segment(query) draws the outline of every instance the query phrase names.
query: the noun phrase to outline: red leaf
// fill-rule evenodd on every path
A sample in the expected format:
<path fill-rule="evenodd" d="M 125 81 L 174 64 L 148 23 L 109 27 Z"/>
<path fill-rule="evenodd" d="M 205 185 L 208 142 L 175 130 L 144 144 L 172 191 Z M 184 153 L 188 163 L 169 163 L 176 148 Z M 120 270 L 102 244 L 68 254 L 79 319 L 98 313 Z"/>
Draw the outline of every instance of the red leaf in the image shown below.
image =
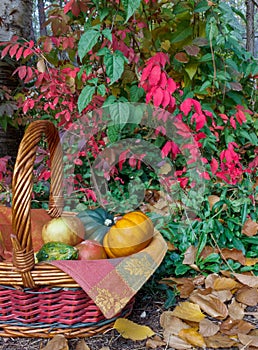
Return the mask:
<path fill-rule="evenodd" d="M 17 61 L 21 58 L 23 51 L 24 48 L 22 47 L 20 47 L 17 52 L 16 55 L 16 59 Z"/>
<path fill-rule="evenodd" d="M 33 71 L 31 67 L 27 67 L 27 75 L 24 81 L 26 83 L 30 82 L 33 76 Z"/>
<path fill-rule="evenodd" d="M 188 98 L 184 100 L 180 106 L 180 110 L 186 115 L 188 115 L 191 110 L 192 106 L 192 99 Z"/>
<path fill-rule="evenodd" d="M 141 83 L 146 80 L 148 79 L 151 69 L 152 71 L 153 64 L 149 64 L 143 69 L 141 77 Z"/>
<path fill-rule="evenodd" d="M 196 131 L 199 131 L 206 123 L 206 116 L 203 114 L 194 113 L 191 119 L 191 121 L 195 120 L 196 124 Z"/>
<path fill-rule="evenodd" d="M 175 92 L 173 91 L 175 91 L 177 87 L 175 81 L 171 78 L 170 77 L 167 81 L 167 89 L 171 94 Z"/>
<path fill-rule="evenodd" d="M 15 55 L 19 47 L 19 46 L 20 45 L 16 44 L 13 46 L 12 47 L 9 52 L 9 55 L 12 57 Z"/>
<path fill-rule="evenodd" d="M 168 91 L 166 90 L 163 91 L 163 96 L 162 105 L 164 108 L 168 106 L 170 102 L 170 95 Z"/>
<path fill-rule="evenodd" d="M 167 77 L 165 72 L 162 72 L 161 75 L 159 85 L 162 89 L 166 89 L 165 88 L 167 84 Z"/>
<path fill-rule="evenodd" d="M 25 49 L 23 53 L 23 57 L 26 58 L 30 55 L 34 53 L 33 52 L 30 48 L 26 48 L 28 49 Z"/>
<path fill-rule="evenodd" d="M 185 47 L 184 45 L 184 50 L 186 51 L 188 55 L 193 56 L 197 56 L 200 51 L 200 48 L 198 46 L 194 45 L 186 45 Z"/>
<path fill-rule="evenodd" d="M 153 86 L 159 85 L 158 84 L 160 80 L 161 74 L 161 69 L 159 65 L 155 65 L 152 69 L 150 73 L 149 79 L 149 83 L 152 87 Z"/>
<path fill-rule="evenodd" d="M 189 62 L 189 59 L 187 55 L 185 54 L 187 53 L 181 52 L 180 52 L 176 54 L 175 57 L 176 60 L 182 63 L 186 63 Z"/>
<path fill-rule="evenodd" d="M 27 68 L 26 66 L 22 66 L 18 68 L 14 73 L 17 71 L 18 73 L 19 78 L 22 80 L 24 79 L 27 73 Z"/>
<path fill-rule="evenodd" d="M 213 157 L 210 163 L 211 170 L 212 174 L 215 174 L 218 169 L 218 161 L 214 158 Z"/>
<path fill-rule="evenodd" d="M 163 90 L 159 87 L 154 91 L 153 96 L 153 103 L 155 107 L 159 107 L 160 106 L 163 99 Z"/>
<path fill-rule="evenodd" d="M 7 45 L 4 49 L 3 49 L 1 54 L 1 58 L 4 58 L 7 54 L 9 50 L 12 46 L 12 44 Z"/>
<path fill-rule="evenodd" d="M 124 151 L 119 155 L 119 162 L 118 160 L 119 170 L 122 170 L 123 164 L 126 160 L 127 159 L 127 155 L 129 151 L 128 149 Z"/>
<path fill-rule="evenodd" d="M 242 125 L 243 122 L 246 122 L 246 117 L 243 111 L 242 111 L 238 109 L 238 111 L 237 111 L 235 116 L 239 124 Z"/>
<path fill-rule="evenodd" d="M 230 119 L 230 123 L 234 130 L 235 128 L 236 130 L 236 123 L 233 116 L 231 116 Z"/>
<path fill-rule="evenodd" d="M 208 172 L 202 172 L 201 174 L 200 172 L 200 177 L 207 180 L 210 180 L 210 174 L 209 176 Z"/>

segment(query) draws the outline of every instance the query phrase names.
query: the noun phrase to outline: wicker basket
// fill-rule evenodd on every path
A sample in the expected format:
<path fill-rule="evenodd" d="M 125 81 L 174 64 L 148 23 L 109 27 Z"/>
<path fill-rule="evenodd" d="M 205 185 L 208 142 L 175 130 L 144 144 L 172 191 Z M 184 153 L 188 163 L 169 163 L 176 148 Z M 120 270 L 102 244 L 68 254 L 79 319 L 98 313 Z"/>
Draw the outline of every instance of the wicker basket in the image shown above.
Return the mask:
<path fill-rule="evenodd" d="M 33 169 L 37 148 L 43 134 L 45 134 L 50 154 L 51 168 L 51 183 L 49 203 L 49 212 L 52 217 L 57 217 L 61 215 L 63 206 L 62 188 L 63 180 L 62 150 L 57 129 L 50 121 L 39 120 L 31 123 L 27 129 L 20 145 L 13 175 L 13 183 L 12 218 L 13 234 L 11 238 L 13 249 L 13 262 L 0 262 L 0 336 L 16 337 L 37 337 L 50 338 L 57 334 L 62 334 L 69 338 L 76 337 L 88 337 L 102 332 L 106 329 L 111 327 L 117 316 L 125 317 L 131 313 L 134 301 L 129 302 L 120 314 L 112 319 L 106 319 L 99 309 L 79 285 L 67 274 L 54 266 L 45 263 L 35 264 L 33 247 L 31 235 L 31 201 Z"/>

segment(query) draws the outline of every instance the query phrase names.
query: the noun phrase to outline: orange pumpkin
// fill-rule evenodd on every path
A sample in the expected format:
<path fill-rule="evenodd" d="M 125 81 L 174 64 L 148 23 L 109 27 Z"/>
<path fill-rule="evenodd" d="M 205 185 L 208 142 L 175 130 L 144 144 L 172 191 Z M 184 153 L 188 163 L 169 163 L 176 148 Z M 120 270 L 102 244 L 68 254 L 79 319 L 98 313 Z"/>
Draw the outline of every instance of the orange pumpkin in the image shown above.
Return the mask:
<path fill-rule="evenodd" d="M 153 237 L 154 233 L 154 226 L 150 218 L 143 213 L 139 211 L 134 211 L 126 214 L 113 225 L 104 237 L 103 243 L 106 253 L 109 258 L 114 258 L 128 256 L 132 254 L 136 253 L 145 248 L 151 241 Z"/>

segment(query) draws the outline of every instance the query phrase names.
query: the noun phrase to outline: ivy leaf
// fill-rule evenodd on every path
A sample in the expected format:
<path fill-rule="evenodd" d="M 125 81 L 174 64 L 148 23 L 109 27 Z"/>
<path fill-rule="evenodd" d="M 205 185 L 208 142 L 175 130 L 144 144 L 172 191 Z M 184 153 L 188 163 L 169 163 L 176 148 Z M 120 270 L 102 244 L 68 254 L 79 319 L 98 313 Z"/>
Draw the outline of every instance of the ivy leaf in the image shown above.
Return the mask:
<path fill-rule="evenodd" d="M 124 62 L 127 61 L 126 57 L 123 55 L 121 51 L 117 50 L 113 53 L 113 54 L 109 52 L 104 57 L 104 63 L 106 67 L 106 73 L 107 75 L 110 79 L 110 86 L 120 78 L 124 71 Z"/>
<path fill-rule="evenodd" d="M 140 5 L 141 1 L 142 0 L 122 0 L 122 2 L 123 6 L 126 11 L 126 21 L 124 22 L 127 22 L 132 15 L 133 15 Z"/>
<path fill-rule="evenodd" d="M 83 109 L 87 107 L 92 100 L 93 95 L 95 92 L 95 87 L 93 86 L 89 86 L 89 85 L 84 87 L 78 99 L 78 106 L 79 112 L 82 112 Z"/>
<path fill-rule="evenodd" d="M 91 28 L 84 33 L 81 37 L 78 44 L 78 53 L 81 61 L 85 56 L 94 46 L 97 43 L 100 36 L 101 35 L 99 26 L 97 26 L 92 28 Z"/>

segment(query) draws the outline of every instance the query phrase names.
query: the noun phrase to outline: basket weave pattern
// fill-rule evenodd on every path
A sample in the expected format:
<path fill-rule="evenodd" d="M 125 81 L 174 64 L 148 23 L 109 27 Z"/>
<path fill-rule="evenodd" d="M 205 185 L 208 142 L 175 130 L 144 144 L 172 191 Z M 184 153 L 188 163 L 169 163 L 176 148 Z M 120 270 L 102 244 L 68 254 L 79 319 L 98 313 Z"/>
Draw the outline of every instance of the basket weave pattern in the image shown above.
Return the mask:
<path fill-rule="evenodd" d="M 31 201 L 33 168 L 38 145 L 43 135 L 46 137 L 50 154 L 51 168 L 51 183 L 49 203 L 49 213 L 53 218 L 62 215 L 63 201 L 62 192 L 63 176 L 62 151 L 58 131 L 50 121 L 39 120 L 30 124 L 21 142 L 14 170 L 12 188 L 13 193 L 12 206 L 12 218 L 13 234 L 11 238 L 13 247 L 13 263 L 4 261 L 0 262 L 0 336 L 51 337 L 57 334 L 63 334 L 67 337 L 87 337 L 98 333 L 109 327 L 114 319 L 106 320 L 99 309 L 80 286 L 68 274 L 56 267 L 45 263 L 35 264 L 33 246 L 31 235 L 31 218 L 30 209 Z M 126 316 L 132 311 L 132 300 L 119 315 Z"/>

